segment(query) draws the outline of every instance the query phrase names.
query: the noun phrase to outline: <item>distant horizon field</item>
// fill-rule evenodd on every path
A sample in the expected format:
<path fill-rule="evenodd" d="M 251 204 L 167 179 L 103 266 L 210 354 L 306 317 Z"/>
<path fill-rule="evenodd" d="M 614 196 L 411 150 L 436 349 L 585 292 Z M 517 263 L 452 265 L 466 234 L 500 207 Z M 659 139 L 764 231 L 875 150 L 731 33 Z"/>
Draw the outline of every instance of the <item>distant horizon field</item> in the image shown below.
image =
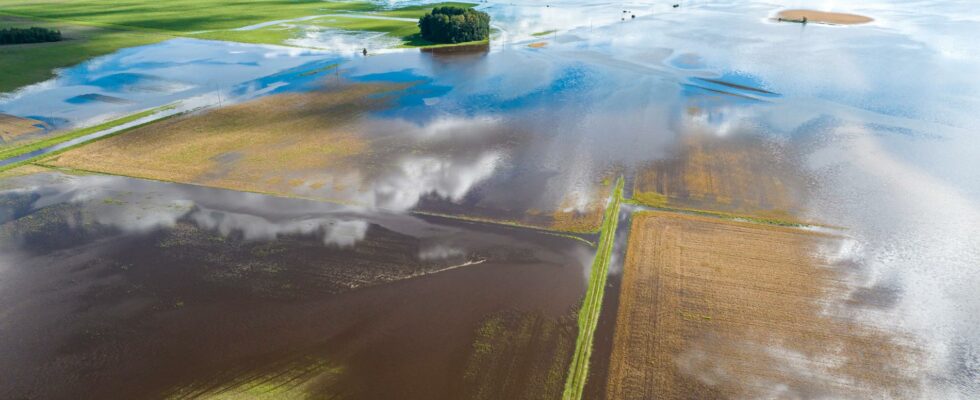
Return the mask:
<path fill-rule="evenodd" d="M 175 37 L 186 37 L 249 43 L 282 45 L 296 33 L 292 30 L 276 29 L 260 29 L 249 31 L 230 31 L 234 29 L 266 22 L 292 19 L 322 14 L 371 12 L 383 17 L 418 18 L 434 6 L 444 5 L 475 6 L 475 3 L 450 2 L 408 6 L 392 9 L 378 3 L 305 0 L 284 2 L 272 0 L 260 0 L 252 2 L 234 2 L 226 0 L 180 0 L 161 2 L 134 0 L 123 2 L 104 0 L 83 0 L 68 2 L 53 0 L 42 0 L 28 3 L 21 0 L 0 0 L 0 27 L 38 26 L 62 30 L 66 40 L 58 42 L 3 46 L 3 53 L 0 57 L 0 94 L 54 77 L 54 69 L 72 66 L 89 59 L 114 52 L 120 49 L 155 43 Z M 412 22 L 398 20 L 345 18 L 341 21 L 321 25 L 345 30 L 383 32 L 399 40 L 407 47 L 421 47 L 433 44 L 412 38 L 417 28 Z"/>

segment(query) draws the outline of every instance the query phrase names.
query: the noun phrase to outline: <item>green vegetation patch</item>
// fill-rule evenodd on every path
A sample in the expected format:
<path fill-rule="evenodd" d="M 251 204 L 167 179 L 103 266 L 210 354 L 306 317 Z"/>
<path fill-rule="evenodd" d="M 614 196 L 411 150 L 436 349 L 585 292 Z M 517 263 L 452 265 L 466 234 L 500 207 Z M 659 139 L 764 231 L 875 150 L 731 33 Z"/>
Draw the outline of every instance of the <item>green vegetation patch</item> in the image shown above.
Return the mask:
<path fill-rule="evenodd" d="M 376 14 L 390 17 L 409 18 L 416 19 L 420 18 L 431 11 L 434 7 L 446 7 L 448 6 L 462 8 L 471 8 L 476 6 L 477 4 L 473 3 L 457 2 L 442 2 L 438 3 L 433 3 L 400 7 L 395 9 L 377 12 Z"/>
<path fill-rule="evenodd" d="M 547 30 L 545 31 L 537 32 L 532 34 L 532 36 L 537 37 L 545 36 L 554 33 L 558 31 L 556 30 Z"/>
<path fill-rule="evenodd" d="M 490 17 L 487 13 L 468 8 L 448 6 L 434 8 L 428 13 L 419 19 L 418 25 L 421 37 L 426 40 L 437 43 L 462 43 L 489 39 L 490 31 L 489 21 Z"/>
<path fill-rule="evenodd" d="M 401 38 L 415 34 L 419 32 L 417 22 L 411 21 L 350 17 L 332 16 L 312 21 L 315 25 L 338 29 L 356 31 L 365 31 L 382 32 L 387 33 L 392 36 Z"/>
<path fill-rule="evenodd" d="M 205 30 L 232 29 L 274 20 L 291 19 L 305 16 L 338 12 L 357 12 L 378 11 L 382 9 L 380 5 L 370 2 L 359 2 L 308 0 L 254 0 L 250 1 L 228 0 L 171 0 L 163 1 L 141 0 L 130 0 L 122 2 L 118 0 L 36 0 L 28 2 L 20 0 L 0 0 L 0 13 L 10 15 L 74 22 L 98 26 L 110 26 L 144 30 L 166 31 L 170 33 L 186 33 Z"/>
<path fill-rule="evenodd" d="M 578 318 L 579 333 L 576 342 L 575 351 L 569 368 L 562 399 L 567 400 L 581 400 L 588 375 L 589 361 L 593 346 L 595 330 L 597 326 L 601 309 L 604 290 L 608 275 L 608 268 L 614 245 L 624 182 L 621 176 L 617 181 L 611 200 L 606 209 L 600 233 L 599 242 L 590 275 L 588 286 Z"/>
<path fill-rule="evenodd" d="M 59 30 L 33 26 L 28 28 L 0 28 L 0 45 L 23 44 L 35 43 L 54 42 L 62 40 L 62 35 Z"/>

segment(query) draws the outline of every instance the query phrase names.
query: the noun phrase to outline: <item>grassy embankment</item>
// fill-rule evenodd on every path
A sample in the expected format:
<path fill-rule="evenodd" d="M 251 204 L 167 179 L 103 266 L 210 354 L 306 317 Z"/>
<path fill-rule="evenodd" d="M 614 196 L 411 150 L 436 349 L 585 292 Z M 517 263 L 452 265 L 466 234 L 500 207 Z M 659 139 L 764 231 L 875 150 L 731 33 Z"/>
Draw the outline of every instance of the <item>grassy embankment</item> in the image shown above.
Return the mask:
<path fill-rule="evenodd" d="M 93 126 L 77 129 L 55 137 L 47 138 L 16 147 L 0 150 L 0 160 L 14 157 L 44 148 L 52 146 L 94 133 L 113 128 L 174 108 L 174 105 L 167 105 L 143 111 Z M 32 162 L 41 157 L 50 157 L 86 144 L 85 142 L 51 153 L 40 155 L 16 163 L 0 166 L 0 172 L 12 169 Z M 158 121 L 154 120 L 115 132 L 99 139 L 103 139 Z"/>
<path fill-rule="evenodd" d="M 62 30 L 65 40 L 59 42 L 4 46 L 0 61 L 0 92 L 5 92 L 52 77 L 54 69 L 72 66 L 91 58 L 111 53 L 118 49 L 154 43 L 176 37 L 187 37 L 269 44 L 279 44 L 298 35 L 298 31 L 277 26 L 247 31 L 230 31 L 234 29 L 269 21 L 293 19 L 307 16 L 340 13 L 416 18 L 437 4 L 387 10 L 378 4 L 369 2 L 334 2 L 315 0 L 280 1 L 262 0 L 244 2 L 225 0 L 182 0 L 160 1 L 139 0 L 122 5 L 112 0 L 42 0 L 27 2 L 16 0 L 0 0 L 0 27 L 39 26 Z M 348 30 L 382 32 L 402 40 L 403 46 L 424 46 L 433 45 L 415 38 L 417 27 L 413 21 L 408 21 L 337 17 L 315 25 Z M 462 3 L 444 3 L 458 5 L 475 5 Z"/>
<path fill-rule="evenodd" d="M 6 146 L 0 146 L 0 160 L 17 156 L 55 145 L 90 134 L 119 126 L 166 110 L 173 109 L 176 105 L 167 105 L 139 112 L 92 126 L 76 129 L 51 137 L 41 138 L 35 141 L 30 141 L 22 144 L 18 143 Z"/>
<path fill-rule="evenodd" d="M 588 375 L 588 370 L 595 330 L 598 323 L 607 276 L 609 262 L 612 254 L 624 182 L 619 178 L 606 211 L 600 232 L 599 242 L 594 259 L 586 293 L 578 318 L 579 333 L 576 342 L 575 350 L 569 370 L 562 398 L 566 400 L 576 400 L 581 399 Z"/>

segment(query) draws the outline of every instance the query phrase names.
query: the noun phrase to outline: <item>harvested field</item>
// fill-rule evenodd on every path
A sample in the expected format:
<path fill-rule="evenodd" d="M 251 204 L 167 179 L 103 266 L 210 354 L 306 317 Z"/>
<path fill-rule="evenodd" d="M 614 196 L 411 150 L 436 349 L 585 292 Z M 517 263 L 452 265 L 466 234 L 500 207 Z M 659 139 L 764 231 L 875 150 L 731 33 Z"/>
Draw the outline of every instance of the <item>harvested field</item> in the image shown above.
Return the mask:
<path fill-rule="evenodd" d="M 803 9 L 782 10 L 776 15 L 780 20 L 801 21 L 805 17 L 808 22 L 839 25 L 852 25 L 873 22 L 872 18 L 860 15 L 834 12 L 827 12 Z"/>
<path fill-rule="evenodd" d="M 43 132 L 45 124 L 41 121 L 0 113 L 0 146 L 2 146 L 21 139 L 26 136 L 38 133 Z"/>
<path fill-rule="evenodd" d="M 647 205 L 658 207 L 686 208 L 742 214 L 767 218 L 789 219 L 797 209 L 804 189 L 804 181 L 788 159 L 776 154 L 787 154 L 774 144 L 753 136 L 741 136 L 721 137 L 705 134 L 691 134 L 683 137 L 668 158 L 653 162 L 637 174 L 633 198 Z"/>
<path fill-rule="evenodd" d="M 816 255 L 822 246 L 832 246 L 839 238 L 794 229 L 724 221 L 702 217 L 653 212 L 634 215 L 624 274 L 606 397 L 612 399 L 803 398 L 915 398 L 917 386 L 907 371 L 915 352 L 898 342 L 898 338 L 849 319 L 834 316 L 832 299 L 845 291 L 840 268 Z"/>

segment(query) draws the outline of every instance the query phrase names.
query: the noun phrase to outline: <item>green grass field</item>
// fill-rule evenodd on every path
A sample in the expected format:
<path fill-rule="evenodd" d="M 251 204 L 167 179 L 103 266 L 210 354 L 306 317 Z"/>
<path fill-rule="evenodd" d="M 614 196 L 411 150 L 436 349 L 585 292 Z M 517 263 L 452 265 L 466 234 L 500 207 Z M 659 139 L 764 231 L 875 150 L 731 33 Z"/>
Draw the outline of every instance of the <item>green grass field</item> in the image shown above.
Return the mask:
<path fill-rule="evenodd" d="M 169 0 L 163 1 L 141 0 L 30 0 L 0 0 L 0 14 L 78 23 L 87 25 L 119 27 L 142 30 L 164 31 L 170 33 L 186 33 L 204 30 L 231 29 L 273 20 L 291 19 L 311 15 L 341 12 L 357 12 L 378 11 L 382 9 L 378 4 L 367 2 L 333 2 L 317 0 Z"/>
<path fill-rule="evenodd" d="M 416 19 L 433 7 L 439 5 L 475 6 L 469 3 L 444 3 L 388 9 L 379 3 L 311 0 L 170 0 L 162 1 L 140 0 L 0 0 L 0 27 L 42 26 L 61 30 L 67 39 L 62 42 L 4 46 L 0 55 L 0 92 L 8 92 L 23 86 L 53 77 L 53 69 L 68 67 L 95 57 L 111 53 L 119 49 L 153 43 L 179 36 L 263 44 L 282 44 L 300 33 L 296 30 L 275 26 L 249 31 L 230 31 L 232 29 L 275 20 L 285 20 L 309 16 L 347 13 Z M 316 24 L 326 27 L 348 30 L 382 32 L 401 40 L 403 47 L 420 47 L 432 45 L 415 37 L 418 29 L 414 21 L 329 17 Z"/>
<path fill-rule="evenodd" d="M 111 53 L 121 48 L 150 44 L 171 38 L 171 36 L 147 32 L 92 27 L 46 21 L 38 21 L 0 16 L 0 27 L 19 27 L 40 26 L 61 29 L 65 40 L 58 42 L 2 46 L 0 50 L 0 92 L 8 92 L 25 85 L 45 80 L 53 76 L 53 69 L 75 65 L 93 57 Z"/>
<path fill-rule="evenodd" d="M 608 272 L 609 263 L 613 250 L 624 183 L 623 179 L 619 178 L 609 204 L 606 209 L 600 233 L 599 243 L 596 252 L 591 271 L 587 289 L 578 318 L 579 333 L 576 342 L 575 350 L 568 374 L 562 400 L 581 400 L 588 375 L 589 363 L 593 346 L 595 330 L 598 324 Z"/>

